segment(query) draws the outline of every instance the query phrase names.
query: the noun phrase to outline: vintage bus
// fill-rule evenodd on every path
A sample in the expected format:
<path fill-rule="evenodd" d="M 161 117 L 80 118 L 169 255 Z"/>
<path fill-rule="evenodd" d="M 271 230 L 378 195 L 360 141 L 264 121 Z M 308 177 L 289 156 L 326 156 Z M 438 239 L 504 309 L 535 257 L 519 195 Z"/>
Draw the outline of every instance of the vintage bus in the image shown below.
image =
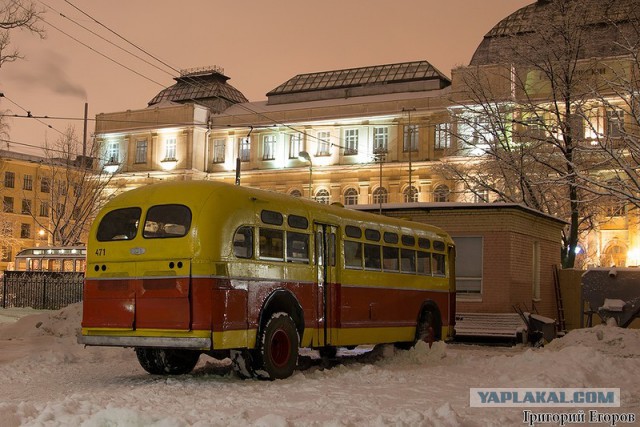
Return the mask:
<path fill-rule="evenodd" d="M 83 304 L 82 332 L 78 342 L 88 345 L 133 347 L 141 366 L 151 374 L 181 374 L 191 372 L 202 353 L 231 357 L 234 369 L 243 377 L 273 379 L 290 377 L 296 367 L 299 348 L 319 349 L 321 355 L 334 355 L 338 347 L 392 343 L 407 347 L 419 340 L 429 341 L 451 338 L 454 332 L 455 304 L 454 241 L 442 230 L 431 226 L 348 209 L 276 193 L 220 183 L 202 181 L 155 184 L 123 193 L 108 203 L 98 215 L 90 231 Z"/>

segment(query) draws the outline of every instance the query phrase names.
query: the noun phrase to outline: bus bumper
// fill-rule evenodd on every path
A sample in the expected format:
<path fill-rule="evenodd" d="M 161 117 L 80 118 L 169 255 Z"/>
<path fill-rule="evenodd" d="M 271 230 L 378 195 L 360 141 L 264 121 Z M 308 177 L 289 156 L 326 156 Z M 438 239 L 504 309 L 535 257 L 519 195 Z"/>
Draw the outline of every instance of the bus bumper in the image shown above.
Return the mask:
<path fill-rule="evenodd" d="M 211 331 L 201 331 L 188 333 L 189 336 L 161 336 L 133 334 L 129 335 L 125 334 L 101 333 L 96 331 L 91 331 L 83 330 L 82 335 L 78 336 L 78 343 L 83 345 L 94 346 L 129 347 L 150 347 L 179 349 L 200 350 L 207 351 L 212 349 Z"/>

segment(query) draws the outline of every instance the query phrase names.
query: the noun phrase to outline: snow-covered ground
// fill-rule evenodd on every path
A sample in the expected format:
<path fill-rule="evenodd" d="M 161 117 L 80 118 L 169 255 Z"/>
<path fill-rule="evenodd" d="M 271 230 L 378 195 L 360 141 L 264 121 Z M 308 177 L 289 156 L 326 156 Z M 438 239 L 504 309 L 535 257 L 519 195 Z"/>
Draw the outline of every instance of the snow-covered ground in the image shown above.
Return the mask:
<path fill-rule="evenodd" d="M 0 425 L 4 427 L 19 426 L 295 426 L 496 426 L 523 425 L 523 408 L 470 408 L 469 387 L 612 387 L 621 389 L 621 408 L 598 408 L 602 412 L 634 412 L 640 417 L 640 331 L 601 326 L 572 332 L 541 349 L 492 347 L 437 343 L 430 349 L 423 345 L 408 351 L 395 351 L 391 348 L 362 359 L 349 358 L 342 364 L 327 370 L 314 366 L 287 379 L 270 382 L 239 379 L 221 363 L 203 356 L 193 374 L 174 377 L 152 376 L 142 371 L 132 349 L 84 347 L 75 343 L 80 322 L 81 304 L 76 304 L 59 311 L 29 315 L 16 321 L 5 322 L 26 313 L 0 309 Z M 542 412 L 557 412 L 558 408 L 538 408 Z M 563 413 L 577 408 L 559 408 Z"/>

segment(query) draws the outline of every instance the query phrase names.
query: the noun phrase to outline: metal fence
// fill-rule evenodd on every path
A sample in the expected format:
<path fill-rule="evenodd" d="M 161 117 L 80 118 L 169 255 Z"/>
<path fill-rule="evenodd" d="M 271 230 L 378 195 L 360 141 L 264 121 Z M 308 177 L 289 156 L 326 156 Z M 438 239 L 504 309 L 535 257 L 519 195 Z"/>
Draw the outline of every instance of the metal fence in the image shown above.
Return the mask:
<path fill-rule="evenodd" d="M 0 306 L 4 308 L 15 307 L 30 307 L 36 309 L 56 310 L 73 303 L 80 302 L 82 298 L 84 274 L 76 272 L 43 272 L 21 271 L 5 271 L 2 283 L 0 298 Z"/>

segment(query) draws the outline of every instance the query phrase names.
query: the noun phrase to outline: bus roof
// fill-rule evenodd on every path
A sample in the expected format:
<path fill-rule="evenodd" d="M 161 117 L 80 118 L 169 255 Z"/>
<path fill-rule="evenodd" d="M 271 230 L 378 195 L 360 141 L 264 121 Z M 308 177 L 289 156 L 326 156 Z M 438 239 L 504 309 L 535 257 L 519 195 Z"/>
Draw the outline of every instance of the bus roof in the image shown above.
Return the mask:
<path fill-rule="evenodd" d="M 290 196 L 283 193 L 233 185 L 225 183 L 208 181 L 175 181 L 154 184 L 130 190 L 117 196 L 105 205 L 103 211 L 121 207 L 138 206 L 150 206 L 156 204 L 179 203 L 195 208 L 203 207 L 214 194 L 221 200 L 243 204 L 242 199 L 245 198 L 247 204 L 251 202 L 262 201 L 286 205 L 299 211 L 313 212 L 315 220 L 349 220 L 360 222 L 376 223 L 382 225 L 417 229 L 436 234 L 447 241 L 452 241 L 445 231 L 437 227 L 421 223 L 345 208 L 341 205 L 325 205 L 309 199 Z"/>

